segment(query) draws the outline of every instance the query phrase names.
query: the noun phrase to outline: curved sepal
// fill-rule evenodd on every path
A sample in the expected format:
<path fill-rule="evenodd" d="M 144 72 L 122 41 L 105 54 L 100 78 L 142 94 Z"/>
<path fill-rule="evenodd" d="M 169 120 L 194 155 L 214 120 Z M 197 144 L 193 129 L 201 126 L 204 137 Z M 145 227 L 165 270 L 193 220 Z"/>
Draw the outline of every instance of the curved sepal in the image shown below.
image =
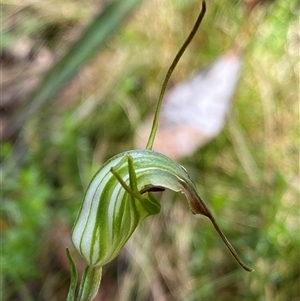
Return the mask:
<path fill-rule="evenodd" d="M 138 224 L 147 216 L 157 214 L 160 210 L 160 205 L 150 192 L 154 191 L 168 189 L 185 194 L 191 210 L 195 214 L 201 214 L 208 217 L 212 222 L 215 228 L 234 257 L 245 270 L 252 271 L 241 260 L 217 224 L 211 212 L 197 191 L 196 187 L 183 167 L 164 155 L 150 150 L 133 150 L 119 154 L 107 161 L 93 178 L 87 191 L 73 230 L 72 240 L 76 248 L 91 266 L 98 265 L 102 266 L 116 257 L 134 231 Z"/>

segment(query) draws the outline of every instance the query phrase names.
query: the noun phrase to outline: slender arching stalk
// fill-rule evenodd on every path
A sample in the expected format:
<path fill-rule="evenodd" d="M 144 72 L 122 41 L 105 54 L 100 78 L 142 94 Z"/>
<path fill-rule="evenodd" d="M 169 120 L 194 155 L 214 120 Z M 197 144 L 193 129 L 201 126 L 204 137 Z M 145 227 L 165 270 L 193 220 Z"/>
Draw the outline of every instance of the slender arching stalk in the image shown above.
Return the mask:
<path fill-rule="evenodd" d="M 206 4 L 204 0 L 202 3 L 202 8 L 200 13 L 196 21 L 194 26 L 189 35 L 181 47 L 174 59 L 167 72 L 163 83 L 162 86 L 157 105 L 153 121 L 152 127 L 146 147 L 147 150 L 151 150 L 153 146 L 154 141 L 158 126 L 159 116 L 163 99 L 169 80 L 173 72 L 181 57 L 190 43 L 193 39 L 202 21 L 206 11 Z"/>

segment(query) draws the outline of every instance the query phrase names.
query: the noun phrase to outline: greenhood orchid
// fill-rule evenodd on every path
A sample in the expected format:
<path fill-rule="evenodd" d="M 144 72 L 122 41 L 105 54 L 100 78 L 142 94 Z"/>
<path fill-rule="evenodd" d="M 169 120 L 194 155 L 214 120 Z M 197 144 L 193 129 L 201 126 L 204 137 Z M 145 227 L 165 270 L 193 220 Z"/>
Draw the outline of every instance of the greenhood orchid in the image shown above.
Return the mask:
<path fill-rule="evenodd" d="M 253 271 L 241 261 L 236 252 L 218 226 L 211 212 L 200 196 L 195 185 L 184 168 L 179 164 L 162 154 L 155 152 L 152 148 L 157 128 L 160 109 L 169 78 L 186 48 L 193 38 L 205 14 L 205 2 L 203 2 L 201 12 L 190 34 L 176 56 L 167 73 L 159 99 L 148 143 L 145 150 L 132 150 L 121 153 L 108 160 L 99 170 L 90 182 L 73 228 L 72 240 L 76 249 L 86 261 L 87 267 L 82 279 L 78 297 L 79 301 L 93 300 L 98 290 L 100 284 L 102 267 L 117 256 L 142 220 L 148 216 L 160 213 L 160 204 L 151 193 L 168 189 L 185 195 L 193 214 L 200 214 L 208 217 L 235 259 L 246 271 Z M 73 269 L 72 276 L 73 289 L 69 292 L 68 301 L 74 300 L 75 295 L 74 286 L 76 279 L 75 267 L 72 259 L 69 255 L 69 260 Z"/>

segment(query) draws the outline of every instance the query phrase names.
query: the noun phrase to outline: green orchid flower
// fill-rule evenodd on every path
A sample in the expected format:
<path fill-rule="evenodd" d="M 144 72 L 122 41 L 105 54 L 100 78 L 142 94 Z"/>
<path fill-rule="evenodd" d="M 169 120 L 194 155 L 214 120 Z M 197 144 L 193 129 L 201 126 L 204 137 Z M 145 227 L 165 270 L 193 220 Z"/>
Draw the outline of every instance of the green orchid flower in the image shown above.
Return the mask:
<path fill-rule="evenodd" d="M 145 150 L 132 150 L 121 153 L 108 160 L 99 170 L 90 182 L 73 228 L 72 240 L 76 249 L 86 261 L 87 267 L 83 275 L 79 291 L 78 300 L 82 301 L 93 300 L 98 290 L 101 280 L 102 267 L 117 256 L 142 220 L 149 216 L 160 212 L 160 204 L 151 193 L 168 189 L 185 195 L 193 214 L 200 214 L 209 218 L 231 253 L 238 263 L 247 271 L 253 271 L 243 263 L 217 224 L 211 212 L 200 196 L 195 185 L 184 168 L 179 164 L 162 154 L 152 151 L 153 144 L 158 124 L 158 119 L 163 97 L 170 77 L 184 51 L 193 38 L 203 18 L 206 8 L 204 1 L 200 14 L 190 34 L 176 56 L 167 73 L 160 95 L 149 139 Z M 71 286 L 68 297 L 68 301 L 75 300 L 75 285 L 77 278 L 75 266 L 69 252 L 68 256 L 72 269 L 72 275 Z"/>

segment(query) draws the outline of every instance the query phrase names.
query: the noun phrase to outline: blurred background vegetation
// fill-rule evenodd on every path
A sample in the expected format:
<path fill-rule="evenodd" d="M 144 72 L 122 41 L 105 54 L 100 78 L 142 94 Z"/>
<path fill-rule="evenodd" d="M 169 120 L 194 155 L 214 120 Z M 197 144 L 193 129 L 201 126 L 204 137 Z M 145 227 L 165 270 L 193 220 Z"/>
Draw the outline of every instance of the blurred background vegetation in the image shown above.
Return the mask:
<path fill-rule="evenodd" d="M 183 80 L 195 70 L 206 66 L 237 43 L 246 46 L 243 55 L 243 71 L 226 128 L 216 139 L 190 157 L 181 160 L 214 213 L 222 228 L 247 263 L 256 270 L 248 274 L 234 262 L 207 219 L 193 217 L 182 195 L 166 192 L 161 195 L 162 211 L 158 216 L 148 218 L 132 237 L 119 257 L 104 268 L 103 280 L 97 300 L 147 301 L 250 300 L 300 301 L 299 178 L 299 2 L 293 0 L 281 1 L 263 1 L 255 6 L 255 1 L 207 1 L 208 10 L 203 25 L 179 64 L 171 80 L 171 85 Z M 1 173 L 1 300 L 65 300 L 69 282 L 69 268 L 65 253 L 65 246 L 71 248 L 70 231 L 89 180 L 101 165 L 114 154 L 134 148 L 133 144 L 136 126 L 154 109 L 164 75 L 178 49 L 189 32 L 200 9 L 200 2 L 193 0 L 155 0 L 135 1 L 132 14 L 120 17 L 121 26 L 110 38 L 98 43 L 99 51 L 87 63 L 71 71 L 70 79 L 59 92 L 48 98 L 42 106 L 30 94 L 42 86 L 44 74 L 66 53 L 70 53 L 74 42 L 79 40 L 85 29 L 101 11 L 105 10 L 110 1 L 54 1 L 8 0 L 2 2 L 1 58 L 2 62 L 1 95 Z M 82 268 L 82 260 L 76 256 L 76 263 Z M 246 11 L 253 5 L 251 15 Z M 26 114 L 20 114 L 25 105 Z M 82 49 L 91 47 L 84 43 Z"/>

